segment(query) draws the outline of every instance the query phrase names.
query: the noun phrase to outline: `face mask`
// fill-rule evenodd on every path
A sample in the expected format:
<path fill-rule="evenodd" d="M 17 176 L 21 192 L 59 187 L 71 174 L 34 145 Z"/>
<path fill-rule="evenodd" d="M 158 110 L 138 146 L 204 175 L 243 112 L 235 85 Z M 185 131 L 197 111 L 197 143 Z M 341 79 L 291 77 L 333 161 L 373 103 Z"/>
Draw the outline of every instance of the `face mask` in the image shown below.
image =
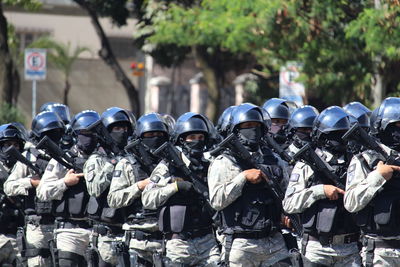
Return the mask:
<path fill-rule="evenodd" d="M 254 152 L 258 150 L 259 149 L 259 145 L 261 140 L 262 132 L 260 127 L 254 127 L 250 128 L 238 129 L 238 134 L 239 140 L 249 151 Z"/>
<path fill-rule="evenodd" d="M 96 147 L 97 143 L 97 139 L 95 136 L 88 134 L 87 135 L 83 134 L 79 134 L 78 136 L 77 134 L 77 145 L 81 150 L 87 154 L 91 154 L 94 150 Z"/>
<path fill-rule="evenodd" d="M 183 144 L 183 149 L 186 154 L 195 157 L 201 157 L 203 154 L 205 146 L 205 141 L 203 140 L 195 140 L 193 141 L 184 141 Z"/>
<path fill-rule="evenodd" d="M 300 132 L 296 132 L 294 136 L 293 137 L 293 143 L 296 147 L 300 148 L 307 144 L 312 142 L 312 140 L 309 134 L 304 133 Z"/>
<path fill-rule="evenodd" d="M 9 147 L 3 147 L 5 146 L 1 147 L 1 151 L 0 156 L 2 162 L 5 163 L 6 166 L 10 168 L 15 165 L 15 164 L 17 161 L 16 159 L 9 156 L 8 154 L 4 153 Z"/>
<path fill-rule="evenodd" d="M 281 124 L 272 123 L 271 127 L 270 128 L 269 132 L 273 134 L 276 134 L 282 129 L 283 125 Z"/>
<path fill-rule="evenodd" d="M 58 143 L 60 140 L 62 136 L 62 132 L 58 130 L 52 130 L 45 132 L 45 135 L 53 141 L 53 142 Z"/>
<path fill-rule="evenodd" d="M 339 154 L 345 153 L 347 149 L 347 143 L 343 140 L 342 139 L 343 133 L 341 132 L 334 132 L 327 135 L 324 147 L 328 150 L 332 152 L 332 153 Z"/>
<path fill-rule="evenodd" d="M 127 145 L 128 133 L 126 132 L 111 132 L 110 135 L 113 139 L 119 148 L 122 149 Z"/>
<path fill-rule="evenodd" d="M 146 147 L 152 151 L 153 150 L 155 150 L 167 141 L 167 137 L 163 136 L 155 136 L 153 137 L 144 137 L 142 138 L 142 142 Z"/>
<path fill-rule="evenodd" d="M 400 149 L 400 128 L 393 124 L 389 124 L 385 130 L 382 134 L 382 137 L 380 138 L 382 142 L 383 143 L 396 151 Z"/>

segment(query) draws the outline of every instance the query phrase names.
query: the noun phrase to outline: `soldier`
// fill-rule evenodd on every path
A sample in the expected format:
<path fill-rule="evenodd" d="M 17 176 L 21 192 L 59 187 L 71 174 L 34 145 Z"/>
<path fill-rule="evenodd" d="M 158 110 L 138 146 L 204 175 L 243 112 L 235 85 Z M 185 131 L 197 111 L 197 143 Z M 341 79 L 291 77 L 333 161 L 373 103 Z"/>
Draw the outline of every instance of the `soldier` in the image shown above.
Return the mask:
<path fill-rule="evenodd" d="M 400 222 L 398 213 L 400 208 L 399 206 L 400 190 L 397 174 L 400 171 L 400 167 L 390 163 L 383 164 L 384 158 L 376 152 L 371 150 L 366 150 L 362 154 L 354 156 L 348 169 L 346 191 L 344 198 L 345 208 L 349 211 L 355 213 L 357 223 L 361 228 L 363 235 L 363 247 L 361 253 L 364 266 L 400 266 L 400 233 L 399 228 Z M 384 150 L 398 160 L 398 153 L 400 150 L 400 98 L 387 98 L 382 103 L 375 113 L 376 116 L 371 117 L 371 133 L 375 135 L 383 145 L 381 145 Z"/>
<path fill-rule="evenodd" d="M 359 231 L 351 214 L 345 210 L 342 196 L 344 192 L 343 188 L 336 187 L 333 181 L 321 173 L 314 173 L 310 166 L 302 162 L 297 162 L 292 172 L 283 205 L 285 211 L 292 214 L 301 213 L 304 231 L 301 250 L 306 259 L 305 266 L 361 266 L 361 260 L 359 256 L 357 242 L 359 238 Z M 345 175 L 349 161 L 346 157 L 346 143 L 340 138 L 350 128 L 350 121 L 348 116 L 341 107 L 333 106 L 324 110 L 314 121 L 312 137 L 320 149 L 316 151 L 326 162 L 331 165 L 340 181 L 334 181 L 340 184 L 345 184 Z"/>
<path fill-rule="evenodd" d="M 143 207 L 153 210 L 159 209 L 159 229 L 164 233 L 166 241 L 166 266 L 217 266 L 220 261 L 220 253 L 212 229 L 212 211 L 208 210 L 205 197 L 194 190 L 192 182 L 184 175 L 182 170 L 163 160 L 154 170 L 151 175 L 149 183 L 142 194 Z M 206 177 L 209 163 L 204 158 L 203 154 L 209 133 L 206 120 L 202 115 L 189 112 L 179 117 L 176 123 L 173 135 L 173 143 L 181 148 L 180 156 L 186 165 L 196 176 L 197 181 L 207 187 Z"/>
<path fill-rule="evenodd" d="M 312 128 L 314 120 L 319 114 L 318 110 L 312 106 L 306 105 L 295 110 L 291 115 L 289 119 L 288 126 L 289 124 L 288 130 L 293 136 L 293 141 L 288 148 L 289 153 L 293 156 L 296 153 L 306 144 L 311 142 L 311 136 Z"/>
<path fill-rule="evenodd" d="M 231 116 L 233 109 L 237 106 L 231 106 L 227 108 L 226 108 L 222 114 L 220 116 L 217 123 L 216 129 L 220 135 L 224 138 L 226 138 L 228 134 L 230 121 Z"/>
<path fill-rule="evenodd" d="M 11 146 L 13 146 L 22 153 L 25 141 L 25 140 L 21 131 L 12 123 L 10 124 L 5 124 L 0 126 L 0 226 L 0 266 L 14 266 L 22 263 L 17 261 L 18 249 L 16 243 L 16 239 L 17 227 L 20 227 L 24 225 L 24 219 L 18 199 L 12 198 L 8 198 L 3 191 L 3 185 L 16 162 L 17 161 L 3 152 Z"/>
<path fill-rule="evenodd" d="M 74 165 L 74 169 L 68 169 L 64 165 L 63 160 L 53 158 L 49 163 L 37 189 L 37 196 L 41 201 L 53 201 L 53 213 L 56 218 L 54 237 L 57 249 L 53 248 L 53 254 L 57 257 L 53 260 L 56 261 L 60 267 L 75 266 L 86 266 L 85 254 L 89 243 L 89 237 L 91 233 L 86 211 L 89 198 L 84 180 L 82 171 L 84 163 L 93 149 L 93 144 L 96 143 L 96 135 L 87 129 L 93 124 L 98 121 L 99 115 L 94 111 L 89 110 L 76 114 L 71 124 L 71 128 L 76 134 L 77 143 L 66 153 L 71 160 L 68 165 Z M 67 158 L 64 154 L 63 158 Z"/>
<path fill-rule="evenodd" d="M 150 175 L 160 160 L 151 153 L 168 140 L 169 133 L 167 124 L 159 114 L 155 113 L 150 113 L 140 117 L 137 122 L 136 135 L 143 147 L 145 151 L 138 149 L 134 150 L 138 155 L 131 154 L 126 156 L 121 160 L 116 165 L 108 196 L 108 202 L 110 207 L 124 209 L 127 217 L 123 228 L 126 232 L 126 236 L 131 239 L 126 241 L 129 246 L 129 251 L 131 262 L 131 266 L 161 266 L 162 240 L 162 233 L 158 230 L 157 213 L 153 210 L 144 209 L 141 200 L 141 196 L 144 189 L 150 181 Z"/>
<path fill-rule="evenodd" d="M 248 168 L 246 164 L 229 151 L 217 157 L 212 163 L 209 169 L 208 178 L 211 206 L 220 212 L 222 224 L 219 230 L 223 236 L 224 263 L 230 266 L 269 266 L 288 258 L 289 254 L 280 231 L 281 209 L 281 203 L 274 198 L 265 183 L 265 179 L 282 179 L 283 174 L 282 169 L 278 164 L 278 160 L 271 153 L 265 157 L 261 154 L 260 146 L 262 134 L 265 130 L 263 111 L 257 106 L 246 103 L 235 108 L 232 113 L 229 133 L 234 133 L 240 141 L 251 153 L 256 161 L 269 167 L 275 177 L 267 177 L 261 170 Z"/>
<path fill-rule="evenodd" d="M 51 213 L 51 203 L 41 201 L 36 198 L 36 189 L 40 181 L 41 177 L 27 166 L 21 162 L 17 162 L 4 185 L 4 191 L 9 196 L 19 196 L 23 198 L 25 218 L 26 223 L 24 232 L 20 232 L 17 241 L 23 260 L 27 259 L 28 266 L 48 266 L 51 264 L 50 253 L 48 242 L 53 238 L 54 218 Z M 32 122 L 31 133 L 32 137 L 31 142 L 36 143 L 46 135 L 55 142 L 59 142 L 64 132 L 64 125 L 56 114 L 48 111 L 44 111 L 35 116 Z M 41 173 L 43 173 L 50 159 L 48 155 L 32 146 L 22 154 L 40 169 Z"/>
<path fill-rule="evenodd" d="M 126 110 L 116 107 L 112 107 L 103 112 L 101 119 L 112 139 L 111 141 L 116 144 L 120 152 L 113 151 L 105 144 L 94 152 L 85 163 L 84 170 L 88 192 L 91 197 L 88 209 L 89 217 L 93 222 L 93 228 L 92 245 L 97 248 L 99 255 L 99 266 L 113 266 L 117 265 L 117 254 L 113 246 L 117 239 L 123 236 L 122 224 L 124 223 L 125 217 L 122 210 L 117 210 L 113 207 L 110 208 L 107 203 L 107 199 L 114 170 L 116 164 L 124 156 L 124 148 L 127 142 L 128 136 L 132 136 L 132 125 L 131 120 L 130 116 Z M 135 121 L 134 117 L 132 117 L 132 121 Z M 120 139 L 119 135 L 123 136 Z"/>
<path fill-rule="evenodd" d="M 267 111 L 271 119 L 271 127 L 269 128 L 269 132 L 273 137 L 276 142 L 285 148 L 288 146 L 287 141 L 286 129 L 287 125 L 290 115 L 290 111 L 284 99 L 273 98 L 266 101 L 263 105 L 263 109 Z"/>

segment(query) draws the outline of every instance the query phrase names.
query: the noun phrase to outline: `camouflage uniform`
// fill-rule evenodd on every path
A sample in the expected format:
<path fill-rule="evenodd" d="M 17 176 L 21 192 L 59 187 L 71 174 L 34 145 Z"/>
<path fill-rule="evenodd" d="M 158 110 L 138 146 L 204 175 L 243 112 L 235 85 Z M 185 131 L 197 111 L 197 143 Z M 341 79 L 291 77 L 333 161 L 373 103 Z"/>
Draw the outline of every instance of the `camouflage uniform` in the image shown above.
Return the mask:
<path fill-rule="evenodd" d="M 117 235 L 122 235 L 122 223 L 106 223 L 101 220 L 103 208 L 107 208 L 107 196 L 109 187 L 111 183 L 112 175 L 114 168 L 114 164 L 112 164 L 105 153 L 101 148 L 101 150 L 91 155 L 85 163 L 83 171 L 84 173 L 86 184 L 88 192 L 92 199 L 91 199 L 88 210 L 89 210 L 89 217 L 94 220 L 94 224 L 97 225 L 97 229 L 107 229 L 107 233 L 102 233 L 106 231 L 95 231 L 96 227 L 93 230 L 93 237 L 97 237 L 97 244 L 91 244 L 98 248 L 99 254 L 102 260 L 113 265 L 117 265 L 117 259 L 115 251 L 112 247 Z M 90 205 L 94 202 L 93 201 L 97 202 L 100 210 L 95 212 L 91 211 Z M 92 243 L 96 242 L 96 238 L 92 238 Z M 112 231 L 111 227 L 116 230 Z M 96 214 L 98 212 L 101 214 Z"/>
<path fill-rule="evenodd" d="M 211 232 L 208 234 L 203 234 L 198 237 L 190 237 L 182 238 L 186 234 L 185 229 L 175 237 L 169 238 L 166 242 L 166 266 L 217 266 L 220 261 L 220 252 L 215 237 Z M 150 178 L 151 182 L 146 187 L 142 194 L 142 201 L 145 208 L 153 210 L 157 210 L 169 201 L 178 191 L 175 181 L 182 179 L 171 175 L 168 164 L 162 161 L 153 171 Z M 181 153 L 183 160 L 188 167 L 191 162 L 190 161 Z"/>
<path fill-rule="evenodd" d="M 87 192 L 83 192 L 84 203 L 79 203 L 79 207 L 75 214 L 71 214 L 71 210 L 65 212 L 64 208 L 71 209 L 77 208 L 75 204 L 71 204 L 69 199 L 64 199 L 72 188 L 80 186 L 80 187 L 84 187 L 84 176 L 77 185 L 70 187 L 66 185 L 63 179 L 67 173 L 68 170 L 54 159 L 51 159 L 37 189 L 37 195 L 40 200 L 45 201 L 53 201 L 53 205 L 64 205 L 64 206 L 55 207 L 56 223 L 56 228 L 54 232 L 54 236 L 56 241 L 56 245 L 59 251 L 59 259 L 68 259 L 73 258 L 78 261 L 83 262 L 85 259 L 86 253 L 89 243 L 91 232 L 85 212 L 88 199 Z M 59 207 L 63 210 L 58 211 Z"/>
<path fill-rule="evenodd" d="M 25 231 L 26 239 L 26 247 L 27 251 L 39 250 L 42 249 L 48 250 L 49 248 L 48 242 L 53 238 L 53 231 L 54 229 L 53 218 L 43 218 L 37 216 L 33 205 L 33 211 L 31 208 L 26 214 L 26 227 Z M 7 180 L 4 184 L 4 191 L 9 196 L 20 196 L 29 198 L 30 199 L 25 202 L 34 201 L 34 196 L 37 192 L 30 182 L 31 178 L 36 175 L 25 165 L 20 162 L 17 162 Z M 48 252 L 47 255 L 40 255 L 33 257 L 28 257 L 28 266 L 49 266 L 51 263 L 50 255 Z M 38 164 L 36 155 L 29 150 L 24 152 L 23 155 L 30 161 L 35 164 Z M 35 150 L 35 153 L 44 153 L 41 151 Z M 39 166 L 44 169 L 46 166 Z M 32 203 L 24 203 L 27 204 L 34 204 Z M 43 160 L 42 164 L 44 164 Z"/>
<path fill-rule="evenodd" d="M 356 213 L 357 221 L 364 233 L 363 248 L 361 252 L 362 259 L 365 266 L 400 266 L 400 242 L 399 221 L 395 219 L 394 223 L 388 221 L 388 217 L 398 216 L 387 212 L 398 210 L 399 207 L 392 207 L 391 203 L 386 201 L 385 196 L 398 198 L 400 191 L 398 185 L 396 186 L 399 177 L 394 177 L 387 182 L 374 168 L 378 160 L 384 160 L 378 154 L 372 151 L 366 151 L 361 154 L 354 157 L 351 162 L 348 171 L 346 190 L 344 201 L 345 207 L 348 211 Z M 380 229 L 369 228 L 372 224 L 367 220 L 372 218 L 379 220 L 383 220 L 380 224 Z M 371 217 L 369 212 L 373 204 L 377 209 L 372 212 L 376 215 Z M 398 153 L 382 145 L 383 148 L 389 153 Z M 369 246 L 374 243 L 373 247 Z"/>
<path fill-rule="evenodd" d="M 233 267 L 238 266 L 268 266 L 290 257 L 281 233 L 276 231 L 267 236 L 253 238 L 239 237 L 232 240 L 229 256 L 229 266 Z M 237 202 L 236 200 L 242 196 L 242 192 L 247 182 L 241 168 L 229 158 L 225 155 L 219 155 L 212 163 L 209 169 L 208 180 L 210 196 L 210 200 L 212 207 L 218 211 L 222 211 Z M 229 235 L 223 233 L 224 237 L 222 239 L 223 253 L 225 256 L 227 244 L 226 240 Z M 261 155 L 258 152 L 252 155 L 259 160 Z M 281 183 L 285 184 L 286 182 L 281 172 Z"/>
<path fill-rule="evenodd" d="M 286 212 L 294 214 L 297 213 L 303 213 L 315 206 L 318 201 L 326 199 L 324 191 L 324 185 L 311 183 L 311 181 L 315 181 L 314 174 L 310 166 L 299 161 L 295 166 L 292 172 L 285 198 L 283 202 L 283 207 Z M 309 239 L 304 237 L 308 235 L 303 236 L 302 245 L 302 253 L 306 259 L 315 264 L 321 264 L 329 266 L 361 266 L 361 261 L 358 252 L 357 241 L 346 243 L 340 238 L 346 235 L 335 235 L 332 242 L 328 245 L 321 245 L 321 242 L 316 238 L 312 238 L 310 233 Z M 334 159 L 333 155 L 324 150 L 323 155 L 328 163 L 332 163 Z M 338 163 L 344 162 L 343 159 L 337 159 Z"/>
<path fill-rule="evenodd" d="M 108 195 L 108 204 L 114 208 L 120 208 L 129 207 L 136 201 L 140 207 L 142 192 L 138 186 L 138 182 L 143 179 L 146 179 L 148 175 L 142 171 L 140 171 L 140 164 L 131 157 L 130 159 L 124 158 L 118 162 L 115 168 L 114 176 L 111 182 L 110 191 Z M 154 215 L 147 218 L 139 219 L 135 218 L 136 214 L 132 214 L 128 217 L 128 221 L 123 225 L 123 229 L 131 236 L 129 243 L 130 254 L 135 253 L 141 258 L 149 262 L 153 262 L 153 255 L 160 254 L 162 253 L 162 248 L 161 233 L 159 232 L 156 214 L 153 211 Z M 139 238 L 139 233 L 146 235 Z M 128 214 L 130 209 L 127 209 Z"/>

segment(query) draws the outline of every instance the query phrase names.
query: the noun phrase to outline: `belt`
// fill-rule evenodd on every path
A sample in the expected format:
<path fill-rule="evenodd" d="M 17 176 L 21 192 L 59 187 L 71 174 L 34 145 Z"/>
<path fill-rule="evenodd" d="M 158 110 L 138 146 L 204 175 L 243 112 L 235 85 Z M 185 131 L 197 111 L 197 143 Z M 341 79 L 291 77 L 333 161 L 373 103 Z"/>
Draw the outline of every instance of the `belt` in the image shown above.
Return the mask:
<path fill-rule="evenodd" d="M 90 226 L 89 222 L 85 221 L 69 220 L 65 220 L 67 221 L 56 221 L 56 228 L 64 228 L 68 229 L 79 228 L 89 229 L 90 227 Z"/>
<path fill-rule="evenodd" d="M 376 240 L 368 238 L 364 238 L 363 241 L 363 246 L 365 246 L 366 248 L 368 240 L 373 240 L 374 246 L 374 248 L 385 248 L 400 249 L 400 240 L 386 240 L 384 239 Z"/>
<path fill-rule="evenodd" d="M 212 233 L 212 228 L 205 228 L 207 229 L 202 229 L 189 231 L 178 233 L 167 233 L 165 236 L 165 238 L 169 240 L 174 239 L 184 239 L 182 240 L 192 239 L 205 236 Z"/>
<path fill-rule="evenodd" d="M 110 234 L 114 235 L 123 234 L 124 232 L 121 227 L 112 225 L 96 224 L 94 225 L 93 226 L 93 231 L 101 235 L 106 235 Z"/>
<path fill-rule="evenodd" d="M 146 232 L 138 230 L 132 230 L 131 233 L 131 238 L 141 241 L 144 240 L 162 240 L 163 238 L 163 233 L 160 231 L 150 232 Z"/>
<path fill-rule="evenodd" d="M 274 230 L 272 231 L 268 231 L 250 232 L 239 232 L 233 233 L 233 237 L 234 239 L 236 238 L 253 239 L 260 239 L 272 236 L 274 234 L 278 231 Z"/>
<path fill-rule="evenodd" d="M 318 237 L 310 235 L 308 237 L 309 240 L 318 241 L 323 245 L 334 245 L 347 244 L 351 243 L 356 242 L 359 240 L 359 234 L 357 233 L 353 233 L 351 234 L 338 235 L 330 236 L 318 236 Z"/>

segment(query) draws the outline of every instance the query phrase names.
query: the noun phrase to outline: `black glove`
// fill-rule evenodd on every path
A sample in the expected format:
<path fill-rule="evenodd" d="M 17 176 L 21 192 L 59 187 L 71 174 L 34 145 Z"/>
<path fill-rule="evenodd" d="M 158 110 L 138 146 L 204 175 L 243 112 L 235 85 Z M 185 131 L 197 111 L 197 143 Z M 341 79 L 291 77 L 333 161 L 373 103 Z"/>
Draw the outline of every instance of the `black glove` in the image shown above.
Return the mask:
<path fill-rule="evenodd" d="M 178 190 L 178 191 L 183 192 L 189 192 L 193 187 L 192 183 L 187 181 L 178 181 L 176 182 Z"/>

